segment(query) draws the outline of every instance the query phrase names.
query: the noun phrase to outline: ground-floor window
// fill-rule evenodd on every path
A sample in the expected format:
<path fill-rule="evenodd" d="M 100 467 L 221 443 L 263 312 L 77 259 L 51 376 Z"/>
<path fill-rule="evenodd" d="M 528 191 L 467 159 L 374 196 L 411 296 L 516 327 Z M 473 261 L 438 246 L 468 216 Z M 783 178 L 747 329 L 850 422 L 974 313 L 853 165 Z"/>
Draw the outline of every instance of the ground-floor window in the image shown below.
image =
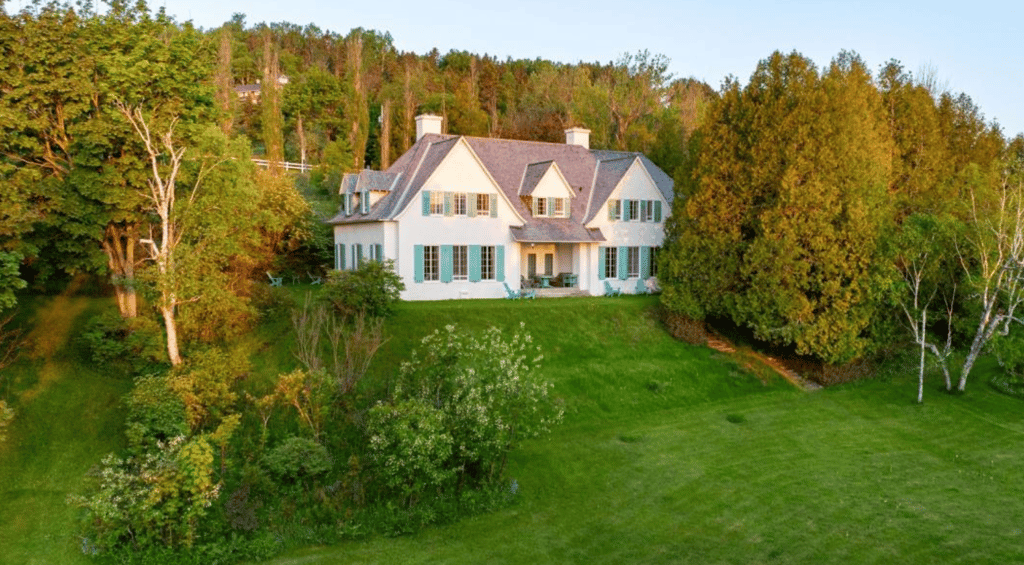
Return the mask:
<path fill-rule="evenodd" d="M 617 248 L 613 247 L 604 247 L 605 261 L 604 278 L 615 278 L 618 276 L 617 263 L 618 253 Z"/>
<path fill-rule="evenodd" d="M 640 276 L 640 247 L 629 247 L 627 253 L 627 264 L 628 268 L 627 272 L 627 276 L 631 278 L 636 278 Z"/>
<path fill-rule="evenodd" d="M 495 246 L 484 246 L 480 248 L 481 256 L 481 280 L 495 280 Z"/>
<path fill-rule="evenodd" d="M 440 259 L 439 246 L 424 246 L 423 251 L 423 278 L 427 281 L 435 281 L 439 280 L 439 269 Z"/>
<path fill-rule="evenodd" d="M 453 267 L 452 276 L 453 280 L 468 280 L 468 246 L 453 246 Z"/>

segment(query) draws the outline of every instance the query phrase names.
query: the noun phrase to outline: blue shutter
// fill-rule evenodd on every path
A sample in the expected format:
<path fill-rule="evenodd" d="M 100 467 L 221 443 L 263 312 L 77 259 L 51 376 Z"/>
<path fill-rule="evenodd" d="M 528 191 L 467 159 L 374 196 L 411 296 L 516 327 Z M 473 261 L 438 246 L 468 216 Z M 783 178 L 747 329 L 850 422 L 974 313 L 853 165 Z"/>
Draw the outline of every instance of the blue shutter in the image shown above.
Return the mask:
<path fill-rule="evenodd" d="M 382 249 L 382 244 L 374 244 L 375 250 L 376 258 L 378 261 L 383 262 L 384 260 Z"/>
<path fill-rule="evenodd" d="M 440 280 L 443 282 L 451 282 L 453 278 L 453 245 L 442 245 L 440 248 Z"/>
<path fill-rule="evenodd" d="M 346 246 L 343 244 L 338 244 L 339 270 L 346 270 Z"/>
<path fill-rule="evenodd" d="M 470 245 L 468 248 L 468 260 L 469 274 L 468 272 L 469 281 L 473 282 L 477 282 L 481 280 L 481 245 Z"/>
<path fill-rule="evenodd" d="M 622 221 L 629 221 L 630 217 L 630 211 L 629 200 L 620 200 L 621 213 L 621 217 Z"/>
<path fill-rule="evenodd" d="M 490 217 L 495 218 L 497 217 L 497 194 L 489 194 Z"/>
<path fill-rule="evenodd" d="M 430 216 L 430 199 L 431 201 L 430 191 L 422 191 L 422 216 Z"/>
<path fill-rule="evenodd" d="M 641 222 L 645 222 L 650 221 L 650 217 L 648 217 L 647 212 L 647 205 L 649 201 L 644 200 L 640 200 L 638 208 L 639 208 L 639 218 Z"/>
<path fill-rule="evenodd" d="M 640 278 L 646 279 L 651 276 L 651 272 L 650 268 L 651 264 L 651 247 L 645 246 L 640 248 Z"/>
<path fill-rule="evenodd" d="M 654 202 L 654 222 L 661 222 L 662 208 L 662 203 L 659 199 Z"/>
<path fill-rule="evenodd" d="M 357 268 L 361 267 L 364 262 L 363 244 L 356 244 L 357 259 L 355 263 L 356 267 Z"/>
<path fill-rule="evenodd" d="M 453 193 L 449 192 L 444 192 L 444 216 L 453 216 L 454 201 L 454 197 Z"/>
<path fill-rule="evenodd" d="M 598 278 L 601 280 L 605 279 L 606 259 L 606 247 L 598 247 L 599 256 L 598 261 Z"/>
<path fill-rule="evenodd" d="M 414 281 L 421 284 L 424 280 L 424 250 L 423 245 L 418 244 L 414 246 Z"/>
<path fill-rule="evenodd" d="M 335 270 L 342 270 L 342 263 L 343 257 L 342 246 L 336 243 L 335 248 L 336 257 L 335 255 Z"/>
<path fill-rule="evenodd" d="M 626 280 L 628 277 L 628 247 L 618 247 L 617 265 L 618 277 L 621 280 Z"/>
<path fill-rule="evenodd" d="M 495 246 L 496 255 L 495 262 L 496 279 L 499 283 L 505 281 L 504 246 Z"/>

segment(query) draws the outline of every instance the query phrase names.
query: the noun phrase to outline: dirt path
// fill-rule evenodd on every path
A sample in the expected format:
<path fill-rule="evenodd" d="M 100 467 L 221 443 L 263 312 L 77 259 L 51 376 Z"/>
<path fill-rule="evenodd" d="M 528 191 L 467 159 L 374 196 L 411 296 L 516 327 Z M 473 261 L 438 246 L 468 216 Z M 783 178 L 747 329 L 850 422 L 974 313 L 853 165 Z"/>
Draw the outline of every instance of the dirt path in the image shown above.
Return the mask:
<path fill-rule="evenodd" d="M 743 354 L 744 360 L 737 359 L 743 361 L 747 358 L 753 358 L 769 368 L 799 389 L 807 391 L 813 391 L 821 389 L 820 385 L 803 377 L 793 370 L 785 366 L 783 362 L 750 349 L 744 347 Z M 710 348 L 730 356 L 738 358 L 736 347 L 721 335 L 709 334 L 707 345 Z"/>
<path fill-rule="evenodd" d="M 27 356 L 31 359 L 42 360 L 44 364 L 40 370 L 38 382 L 33 387 L 22 392 L 19 399 L 23 402 L 31 401 L 55 381 L 61 373 L 53 357 L 71 340 L 71 329 L 74 322 L 84 310 L 89 302 L 85 299 L 72 297 L 79 285 L 78 281 L 73 281 L 62 294 L 52 298 L 48 304 L 43 305 L 38 309 L 32 329 L 26 337 L 28 348 Z"/>

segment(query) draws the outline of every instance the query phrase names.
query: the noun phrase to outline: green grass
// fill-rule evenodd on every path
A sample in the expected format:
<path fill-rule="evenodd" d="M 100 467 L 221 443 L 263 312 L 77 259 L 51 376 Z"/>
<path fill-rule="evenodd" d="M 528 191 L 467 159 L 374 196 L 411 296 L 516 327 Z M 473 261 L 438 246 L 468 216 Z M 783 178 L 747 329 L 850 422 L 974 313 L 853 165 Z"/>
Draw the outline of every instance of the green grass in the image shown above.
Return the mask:
<path fill-rule="evenodd" d="M 566 422 L 545 439 L 527 442 L 511 459 L 508 476 L 520 485 L 514 502 L 507 509 L 395 539 L 376 537 L 325 548 L 306 548 L 278 558 L 276 563 L 1024 563 L 1024 508 L 1020 469 L 1024 468 L 1024 412 L 1021 401 L 997 394 L 984 384 L 986 366 L 979 367 L 964 396 L 948 396 L 928 387 L 924 406 L 914 405 L 915 374 L 892 365 L 886 377 L 807 394 L 795 390 L 779 378 L 765 383 L 722 354 L 676 342 L 663 333 L 653 316 L 654 298 L 572 299 L 527 301 L 462 301 L 403 304 L 387 329 L 390 338 L 372 371 L 373 379 L 385 379 L 425 333 L 452 322 L 473 332 L 492 324 L 511 330 L 522 321 L 544 351 L 543 373 L 567 406 Z M 83 488 L 87 469 L 121 444 L 119 399 L 130 383 L 91 366 L 70 336 L 98 303 L 84 300 L 73 304 L 44 298 L 31 306 L 47 327 L 67 327 L 67 332 L 47 331 L 51 348 L 13 368 L 12 394 L 37 391 L 20 401 L 13 441 L 0 451 L 0 563 L 88 563 L 78 551 L 72 512 L 63 500 Z M 271 320 L 261 329 L 254 373 L 270 375 L 289 362 L 287 321 Z"/>

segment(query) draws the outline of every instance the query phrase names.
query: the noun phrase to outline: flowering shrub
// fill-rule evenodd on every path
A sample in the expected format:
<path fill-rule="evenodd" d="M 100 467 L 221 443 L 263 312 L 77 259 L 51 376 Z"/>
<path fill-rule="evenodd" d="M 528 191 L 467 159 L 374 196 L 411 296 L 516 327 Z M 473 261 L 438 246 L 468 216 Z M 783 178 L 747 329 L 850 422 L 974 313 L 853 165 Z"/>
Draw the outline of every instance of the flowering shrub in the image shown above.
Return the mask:
<path fill-rule="evenodd" d="M 393 486 L 400 482 L 412 492 L 456 477 L 458 487 L 494 484 L 500 479 L 509 453 L 520 440 L 544 434 L 563 417 L 563 411 L 556 406 L 549 394 L 552 385 L 537 378 L 535 369 L 542 356 L 521 324 L 519 331 L 507 337 L 500 329 L 492 327 L 478 336 L 458 332 L 453 325 L 427 335 L 409 360 L 401 366 L 391 405 L 380 405 L 372 410 L 368 426 L 373 457 L 383 468 L 384 481 Z M 450 451 L 443 447 L 450 442 Z"/>
<path fill-rule="evenodd" d="M 324 286 L 323 294 L 335 307 L 339 313 L 345 317 L 353 317 L 361 312 L 368 317 L 387 317 L 391 315 L 395 305 L 400 299 L 400 292 L 406 288 L 400 277 L 395 273 L 393 260 L 380 261 L 368 260 L 355 270 L 331 271 Z"/>
<path fill-rule="evenodd" d="M 125 546 L 144 547 L 160 544 L 170 547 L 189 547 L 194 543 L 200 522 L 219 493 L 220 485 L 213 481 L 214 448 L 202 437 L 187 440 L 180 435 L 165 443 L 161 442 L 152 450 L 123 460 L 111 454 L 105 457 L 97 473 L 98 485 L 96 492 L 87 496 L 72 496 L 69 501 L 87 511 L 87 527 L 93 547 L 107 549 Z"/>

